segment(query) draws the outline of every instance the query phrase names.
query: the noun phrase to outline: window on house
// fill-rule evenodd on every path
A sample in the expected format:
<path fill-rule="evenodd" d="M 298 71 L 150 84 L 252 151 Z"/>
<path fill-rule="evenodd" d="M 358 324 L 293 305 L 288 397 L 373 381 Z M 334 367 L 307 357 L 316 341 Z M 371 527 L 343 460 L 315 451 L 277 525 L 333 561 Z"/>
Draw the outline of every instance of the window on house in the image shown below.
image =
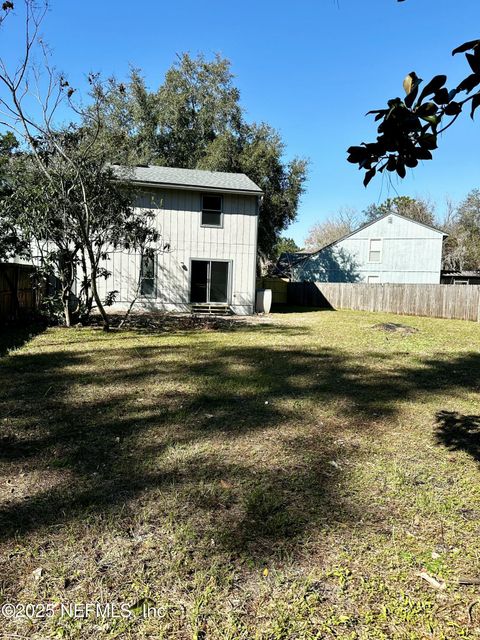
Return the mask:
<path fill-rule="evenodd" d="M 367 278 L 367 283 L 372 284 L 376 284 L 380 282 L 380 279 L 378 275 L 369 275 Z"/>
<path fill-rule="evenodd" d="M 201 222 L 202 226 L 221 227 L 222 225 L 222 197 L 215 195 L 202 195 L 202 217 Z"/>
<path fill-rule="evenodd" d="M 134 205 L 136 208 L 149 209 L 158 209 L 162 207 L 163 200 L 162 195 L 157 192 L 138 192 L 135 197 L 134 201 Z"/>
<path fill-rule="evenodd" d="M 369 262 L 376 263 L 380 263 L 381 261 L 382 243 L 382 239 L 371 239 L 369 249 Z"/>
<path fill-rule="evenodd" d="M 141 275 L 140 292 L 142 296 L 154 296 L 155 292 L 155 257 L 153 253 L 149 251 L 142 254 L 141 267 Z"/>

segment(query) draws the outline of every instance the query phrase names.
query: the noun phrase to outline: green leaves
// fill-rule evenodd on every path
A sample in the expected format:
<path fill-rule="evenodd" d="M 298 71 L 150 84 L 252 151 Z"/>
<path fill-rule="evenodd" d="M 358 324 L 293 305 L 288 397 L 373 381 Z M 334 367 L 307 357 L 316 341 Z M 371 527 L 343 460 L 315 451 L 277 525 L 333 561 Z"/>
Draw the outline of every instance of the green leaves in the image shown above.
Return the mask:
<path fill-rule="evenodd" d="M 473 98 L 472 100 L 471 107 L 471 111 L 470 116 L 473 121 L 475 113 L 476 109 L 480 106 L 480 94 L 476 94 Z"/>
<path fill-rule="evenodd" d="M 445 84 L 447 80 L 447 75 L 437 75 L 425 86 L 420 95 L 418 102 L 421 103 L 424 98 L 430 95 L 437 93 Z"/>
<path fill-rule="evenodd" d="M 471 68 L 474 73 L 479 74 L 480 72 L 480 48 L 479 48 L 477 49 L 476 49 L 474 54 L 468 53 L 466 53 L 466 58 Z"/>
<path fill-rule="evenodd" d="M 368 170 L 365 175 L 363 183 L 366 188 L 371 180 L 372 180 L 376 173 L 376 169 L 374 168 L 369 170 Z"/>
<path fill-rule="evenodd" d="M 415 100 L 418 93 L 418 88 L 422 81 L 416 74 L 413 70 L 405 78 L 403 82 L 403 86 L 407 95 L 405 99 L 405 104 L 409 109 Z"/>
<path fill-rule="evenodd" d="M 478 39 L 476 40 L 470 41 L 463 44 L 458 47 L 451 52 L 453 56 L 459 53 L 463 53 L 470 50 L 479 48 L 480 46 L 480 40 Z"/>
<path fill-rule="evenodd" d="M 450 116 L 457 116 L 462 110 L 462 105 L 457 102 L 453 101 L 447 105 L 444 110 L 445 115 Z"/>
<path fill-rule="evenodd" d="M 462 112 L 464 105 L 471 101 L 470 115 L 473 120 L 476 111 L 480 106 L 480 91 L 469 96 L 480 84 L 480 40 L 472 40 L 456 48 L 452 54 L 465 53 L 466 59 L 472 72 L 459 83 L 457 87 L 449 90 L 446 86 L 447 78 L 446 74 L 439 74 L 433 77 L 419 93 L 422 81 L 413 70 L 404 78 L 403 85 L 406 95 L 404 100 L 397 98 L 388 101 L 388 108 L 369 111 L 367 115 L 373 115 L 378 124 L 376 141 L 349 148 L 348 161 L 355 164 L 365 171 L 364 183 L 366 187 L 376 174 L 384 171 L 395 172 L 402 178 L 406 176 L 406 169 L 416 167 L 419 161 L 432 160 L 432 150 L 437 149 L 437 135 L 450 126 Z M 445 118 L 451 118 L 444 127 L 440 128 Z M 461 93 L 468 95 L 462 100 Z"/>
<path fill-rule="evenodd" d="M 457 92 L 461 92 L 465 91 L 468 93 L 474 89 L 474 88 L 480 84 L 480 74 L 473 73 L 463 80 L 457 87 Z"/>

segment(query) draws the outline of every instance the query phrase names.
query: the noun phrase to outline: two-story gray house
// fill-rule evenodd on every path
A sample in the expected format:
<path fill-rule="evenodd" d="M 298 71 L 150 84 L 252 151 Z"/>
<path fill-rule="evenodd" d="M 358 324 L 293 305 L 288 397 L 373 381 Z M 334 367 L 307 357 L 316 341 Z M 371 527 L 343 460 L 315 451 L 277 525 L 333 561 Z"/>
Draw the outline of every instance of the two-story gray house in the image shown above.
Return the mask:
<path fill-rule="evenodd" d="M 127 181 L 138 191 L 137 208 L 154 210 L 154 223 L 159 235 L 158 243 L 142 256 L 139 252 L 112 251 L 103 265 L 112 275 L 100 284 L 102 297 L 112 291 L 116 291 L 113 309 L 126 309 L 135 298 L 135 310 L 156 310 L 182 312 L 201 309 L 230 310 L 236 314 L 250 314 L 254 312 L 258 215 L 262 190 L 244 174 L 240 174 L 150 166 L 139 166 L 129 169 L 114 167 L 119 179 Z"/>
<path fill-rule="evenodd" d="M 433 227 L 418 222 L 395 213 L 391 213 L 378 218 L 314 253 L 290 261 L 289 274 L 293 281 L 326 282 L 404 283 L 440 283 L 443 241 L 447 234 Z"/>

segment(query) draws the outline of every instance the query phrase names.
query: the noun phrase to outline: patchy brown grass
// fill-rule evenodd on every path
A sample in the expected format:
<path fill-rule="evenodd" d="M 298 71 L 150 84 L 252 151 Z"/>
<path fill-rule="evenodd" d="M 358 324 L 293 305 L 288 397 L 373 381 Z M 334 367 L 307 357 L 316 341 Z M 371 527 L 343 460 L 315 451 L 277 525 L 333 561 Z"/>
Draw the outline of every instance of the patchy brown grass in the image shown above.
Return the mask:
<path fill-rule="evenodd" d="M 52 638 L 305 639 L 315 638 L 370 639 L 477 638 L 480 632 L 480 586 L 459 583 L 480 577 L 478 538 L 480 531 L 479 435 L 480 329 L 475 323 L 402 317 L 418 333 L 382 333 L 371 328 L 380 322 L 399 322 L 396 316 L 349 312 L 312 312 L 276 315 L 270 323 L 215 327 L 174 327 L 149 334 L 144 326 L 110 334 L 93 329 L 51 329 L 35 336 L 11 336 L 11 350 L 0 359 L 0 603 L 52 604 L 53 615 L 0 620 L 0 637 Z M 63 616 L 59 603 L 110 603 L 131 607 L 131 617 Z M 435 589 L 417 574 L 423 569 L 445 588 Z M 142 605 L 156 606 L 156 615 L 143 616 Z M 3 353 L 7 352 L 10 338 L 3 334 Z"/>

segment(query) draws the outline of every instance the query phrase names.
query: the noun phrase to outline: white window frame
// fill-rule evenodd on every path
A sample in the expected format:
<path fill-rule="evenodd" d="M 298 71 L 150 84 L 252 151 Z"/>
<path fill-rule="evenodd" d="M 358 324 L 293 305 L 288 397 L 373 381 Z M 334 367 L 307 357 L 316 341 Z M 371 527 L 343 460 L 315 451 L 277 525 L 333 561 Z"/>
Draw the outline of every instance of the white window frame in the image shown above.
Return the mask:
<path fill-rule="evenodd" d="M 367 284 L 379 284 L 380 282 L 380 276 L 376 274 L 370 274 L 368 275 L 367 276 Z M 374 278 L 376 279 L 375 282 L 370 282 L 370 278 Z"/>
<path fill-rule="evenodd" d="M 202 193 L 201 196 L 201 227 L 219 229 L 223 228 L 224 224 L 224 216 L 223 207 L 224 201 L 222 195 L 215 193 Z M 203 211 L 214 213 L 220 213 L 220 225 L 204 224 L 203 221 Z M 220 211 L 217 209 L 208 209 L 203 206 L 204 197 L 216 197 L 220 198 Z"/>
<path fill-rule="evenodd" d="M 221 304 L 229 305 L 231 304 L 233 283 L 233 259 L 203 258 L 190 258 L 189 270 L 190 274 L 189 285 L 189 304 L 200 304 L 212 305 Z M 228 263 L 227 297 L 227 301 L 224 303 L 217 303 L 208 301 L 210 299 L 211 283 L 211 263 L 214 262 Z M 206 262 L 209 264 L 207 273 L 207 303 L 196 303 L 191 300 L 191 290 L 192 284 L 191 280 L 192 268 L 192 264 L 194 261 L 201 262 Z"/>
<path fill-rule="evenodd" d="M 383 239 L 379 238 L 369 238 L 368 255 L 368 263 L 371 264 L 381 264 L 383 259 Z M 370 257 L 372 252 L 371 245 L 372 241 L 375 241 L 380 243 L 380 248 L 379 253 L 380 255 L 379 260 L 371 260 Z"/>
<path fill-rule="evenodd" d="M 154 251 L 145 253 L 140 256 L 140 286 L 139 297 L 149 299 L 156 298 L 157 288 L 157 257 Z M 143 270 L 143 259 L 151 257 L 153 264 L 153 278 L 148 278 L 144 277 Z M 142 288 L 144 280 L 152 280 L 152 292 L 147 294 L 142 292 Z"/>

